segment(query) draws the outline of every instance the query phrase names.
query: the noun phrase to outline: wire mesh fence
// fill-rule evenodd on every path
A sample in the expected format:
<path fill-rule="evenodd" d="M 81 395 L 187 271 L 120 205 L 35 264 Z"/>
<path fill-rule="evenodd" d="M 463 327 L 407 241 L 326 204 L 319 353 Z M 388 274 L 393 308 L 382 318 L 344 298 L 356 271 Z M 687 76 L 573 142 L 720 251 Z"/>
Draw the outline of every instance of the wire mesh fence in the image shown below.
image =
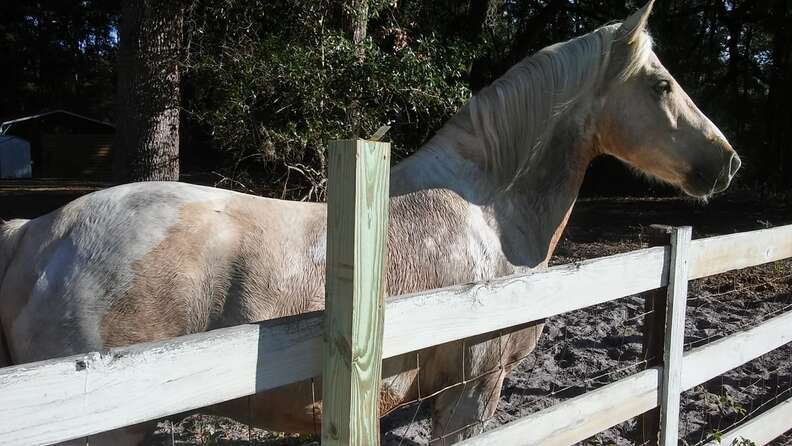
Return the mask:
<path fill-rule="evenodd" d="M 718 440 L 722 434 L 739 425 L 748 421 L 792 396 L 792 345 L 787 344 L 686 392 L 682 396 L 680 435 L 685 444 L 698 445 Z M 685 344 L 686 349 L 703 346 L 734 333 L 748 329 L 774 317 L 792 310 L 792 261 L 787 260 L 699 280 L 691 283 Z M 792 435 L 776 440 L 776 444 L 790 444 Z M 745 439 L 748 445 L 751 439 Z"/>
<path fill-rule="evenodd" d="M 537 349 L 517 364 L 505 379 L 501 396 L 493 419 L 475 421 L 483 429 L 496 427 L 628 376 L 651 366 L 657 358 L 647 355 L 642 333 L 644 321 L 655 312 L 646 310 L 643 296 L 631 296 L 582 310 L 560 315 L 547 320 Z M 792 261 L 788 260 L 691 281 L 687 312 L 685 350 L 700 347 L 734 333 L 748 329 L 792 309 Z M 792 365 L 789 360 L 792 346 L 786 345 L 683 394 L 680 436 L 684 444 L 695 445 L 718 439 L 721 433 L 760 414 L 765 410 L 792 396 Z M 383 427 L 389 445 L 426 444 L 431 429 L 429 408 L 433 394 L 402 410 L 395 421 L 386 421 Z M 587 440 L 582 444 L 650 444 L 637 417 L 610 428 Z M 443 444 L 441 435 L 437 444 Z"/>
<path fill-rule="evenodd" d="M 415 373 L 414 396 L 394 407 L 382 420 L 383 444 L 389 446 L 403 445 L 452 444 L 462 432 L 470 433 L 493 428 L 616 381 L 651 366 L 657 358 L 645 354 L 643 331 L 644 321 L 655 313 L 645 307 L 645 296 L 632 296 L 546 319 L 536 350 L 524 356 L 507 347 L 514 342 L 514 331 L 504 331 L 488 338 L 490 355 L 485 361 L 470 355 L 468 341 L 457 342 L 452 357 L 457 371 L 440 380 L 421 373 L 433 359 L 426 350 L 414 354 Z M 792 259 L 705 278 L 690 282 L 686 324 L 685 350 L 700 347 L 729 335 L 755 326 L 773 317 L 792 310 Z M 780 402 L 792 397 L 792 346 L 787 345 L 682 394 L 680 436 L 684 445 L 699 445 L 716 439 L 730 428 L 750 420 Z M 285 436 L 240 425 L 235 436 L 227 434 L 233 427 L 216 428 L 194 420 L 188 428 L 201 432 L 197 441 L 179 433 L 182 423 L 176 427 L 176 435 L 170 434 L 168 424 L 161 426 L 160 444 L 246 444 L 303 445 L 318 442 L 318 422 L 315 435 Z M 608 429 L 581 443 L 593 445 L 650 444 L 643 434 L 639 420 L 634 418 Z M 477 416 L 470 416 L 466 394 L 485 389 L 492 393 L 481 397 L 496 409 L 484 410 Z M 432 426 L 438 400 L 453 408 L 443 424 Z M 792 439 L 783 437 L 776 444 L 791 444 Z M 485 386 L 481 384 L 502 381 L 502 386 Z M 230 439 L 218 441 L 218 431 Z"/>
<path fill-rule="evenodd" d="M 526 356 L 508 362 L 488 373 L 504 373 L 513 368 L 505 378 L 494 416 L 486 420 L 476 419 L 450 432 L 434 433 L 434 442 L 429 443 L 426 436 L 431 433 L 431 405 L 439 393 L 427 395 L 395 413 L 393 419 L 386 419 L 383 424 L 386 445 L 449 444 L 445 441 L 461 430 L 474 427 L 481 430 L 506 423 L 616 381 L 643 369 L 656 358 L 645 356 L 642 345 L 642 319 L 649 313 L 644 309 L 643 296 L 633 296 L 551 318 L 547 320 L 536 350 Z M 464 380 L 468 386 L 488 375 L 483 374 Z M 504 341 L 508 342 L 508 336 L 503 336 Z"/>

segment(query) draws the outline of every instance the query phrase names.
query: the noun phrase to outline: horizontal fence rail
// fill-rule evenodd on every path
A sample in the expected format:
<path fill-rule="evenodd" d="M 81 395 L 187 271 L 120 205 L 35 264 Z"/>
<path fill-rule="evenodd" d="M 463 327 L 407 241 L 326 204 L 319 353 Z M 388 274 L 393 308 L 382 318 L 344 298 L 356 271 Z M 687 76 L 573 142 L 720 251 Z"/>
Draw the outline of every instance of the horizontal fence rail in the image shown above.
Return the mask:
<path fill-rule="evenodd" d="M 450 287 L 389 299 L 385 316 L 384 357 L 389 357 L 439 344 L 538 320 L 666 286 L 668 282 L 669 247 L 656 247 L 559 266 L 526 274 L 520 274 L 479 283 Z M 691 241 L 688 279 L 694 279 L 758 265 L 792 257 L 792 225 L 696 240 Z"/>
<path fill-rule="evenodd" d="M 667 265 L 670 249 L 657 247 L 570 264 L 557 266 L 527 274 L 518 274 L 485 282 L 450 287 L 398 297 L 390 300 L 387 305 L 384 339 L 386 358 L 428 347 L 538 320 L 664 286 L 668 283 Z"/>
<path fill-rule="evenodd" d="M 661 367 L 653 367 L 528 416 L 467 440 L 459 444 L 467 446 L 502 445 L 569 445 L 583 440 L 602 431 L 658 406 L 660 401 Z M 747 362 L 784 345 L 792 340 L 792 311 L 769 320 L 754 328 L 731 335 L 684 353 L 682 365 L 682 390 L 688 390 Z"/>
<path fill-rule="evenodd" d="M 322 322 L 321 313 L 313 313 L 296 318 L 227 328 L 164 341 L 140 344 L 99 353 L 91 353 L 4 368 L 0 369 L 0 445 L 47 444 L 81 437 L 214 404 L 310 378 L 321 374 Z"/>
<path fill-rule="evenodd" d="M 792 224 L 775 228 L 745 232 L 694 240 L 691 247 L 689 280 L 715 275 L 734 270 L 742 269 L 792 257 Z"/>
<path fill-rule="evenodd" d="M 315 313 L 278 320 L 221 329 L 174 339 L 0 369 L 0 444 L 44 444 L 67 440 L 170 415 L 267 390 L 322 374 L 322 313 Z M 565 313 L 668 285 L 669 247 L 658 247 L 520 274 L 481 283 L 457 286 L 390 298 L 386 304 L 383 353 L 384 358 Z M 697 240 L 690 245 L 689 279 L 693 279 L 792 257 L 792 225 L 782 227 Z M 572 413 L 556 412 L 560 425 L 570 426 L 570 420 L 587 420 L 615 399 L 611 393 L 603 399 L 603 388 L 624 396 L 622 414 L 636 414 L 657 406 L 660 371 L 655 367 L 562 404 L 583 401 Z M 687 353 L 684 358 L 683 389 L 720 369 L 719 374 L 754 357 L 769 344 L 756 345 L 756 332 L 750 330 L 725 339 L 745 343 L 745 351 L 736 354 L 734 345 L 723 347 L 722 340 Z M 697 363 L 700 354 L 708 358 L 699 372 L 687 365 Z M 494 432 L 524 423 L 518 420 Z M 563 410 L 555 406 L 540 413 Z M 766 336 L 778 341 L 778 333 Z M 704 355 L 719 348 L 721 353 Z M 756 328 L 764 327 L 787 314 Z"/>
<path fill-rule="evenodd" d="M 790 420 L 792 420 L 792 397 L 776 405 L 758 416 L 722 435 L 718 441 L 709 441 L 705 446 L 728 446 L 739 444 L 739 440 L 749 440 L 753 444 L 759 445 L 766 444 L 777 438 L 786 432 L 790 427 Z"/>

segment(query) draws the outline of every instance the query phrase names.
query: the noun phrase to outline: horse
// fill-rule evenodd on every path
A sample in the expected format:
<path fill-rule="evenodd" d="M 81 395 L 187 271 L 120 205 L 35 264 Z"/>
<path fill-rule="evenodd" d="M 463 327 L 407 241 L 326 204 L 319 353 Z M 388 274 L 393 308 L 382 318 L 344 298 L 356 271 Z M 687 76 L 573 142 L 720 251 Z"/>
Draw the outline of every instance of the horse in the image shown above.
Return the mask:
<path fill-rule="evenodd" d="M 723 134 L 697 107 L 656 56 L 646 25 L 652 8 L 652 0 L 622 22 L 606 25 L 589 33 L 543 49 L 521 61 L 472 99 L 412 156 L 392 169 L 386 293 L 390 296 L 493 278 L 546 266 L 565 227 L 591 159 L 604 154 L 615 156 L 641 172 L 676 186 L 689 195 L 704 199 L 727 188 L 740 166 L 740 159 Z M 324 307 L 326 204 L 283 201 L 183 183 L 148 182 L 116 186 L 80 198 L 51 213 L 32 220 L 13 220 L 0 227 L 0 347 L 0 367 L 149 341 L 318 310 Z M 462 376 L 478 376 L 497 367 L 503 358 L 521 359 L 534 349 L 543 328 L 541 322 L 518 327 L 508 334 L 487 335 L 423 350 L 419 372 L 412 354 L 389 359 L 383 366 L 380 411 L 384 413 L 415 397 L 418 379 L 424 395 L 449 386 Z M 258 427 L 287 432 L 313 432 L 322 408 L 311 397 L 311 383 L 304 382 L 206 408 L 206 412 L 229 416 Z M 452 387 L 432 399 L 432 439 L 452 443 L 481 431 L 481 422 L 493 416 L 508 367 L 463 386 Z M 141 444 L 153 425 L 146 423 L 93 436 L 90 444 Z"/>

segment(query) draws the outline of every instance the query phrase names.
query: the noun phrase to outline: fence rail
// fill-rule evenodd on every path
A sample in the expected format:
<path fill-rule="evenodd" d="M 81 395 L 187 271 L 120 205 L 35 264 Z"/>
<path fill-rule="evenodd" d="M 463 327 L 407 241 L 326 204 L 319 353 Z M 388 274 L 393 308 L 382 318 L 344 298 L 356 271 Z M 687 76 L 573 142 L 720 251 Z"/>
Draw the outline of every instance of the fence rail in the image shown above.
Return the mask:
<path fill-rule="evenodd" d="M 162 417 L 248 395 L 320 375 L 322 368 L 322 314 L 314 313 L 293 318 L 221 329 L 164 341 L 148 343 L 110 350 L 103 353 L 91 353 L 4 368 L 0 369 L 0 445 L 50 444 Z"/>
<path fill-rule="evenodd" d="M 778 404 L 767 411 L 721 436 L 719 440 L 714 440 L 706 443 L 706 446 L 721 446 L 726 445 L 731 446 L 741 439 L 748 439 L 753 443 L 759 445 L 766 444 L 780 436 L 790 429 L 790 420 L 792 420 L 792 397 Z"/>
<path fill-rule="evenodd" d="M 85 436 L 230 400 L 317 376 L 322 373 L 323 313 L 315 313 L 228 328 L 167 340 L 0 369 L 0 445 L 47 444 Z M 667 245 L 481 282 L 389 298 L 385 303 L 383 359 L 452 341 L 515 326 L 670 285 L 673 251 Z M 659 405 L 662 398 L 663 367 L 654 367 L 468 440 L 467 445 L 504 444 L 571 444 Z M 781 227 L 690 241 L 687 268 L 683 278 L 694 279 L 792 257 L 792 225 Z M 688 389 L 792 340 L 792 311 L 757 326 L 683 354 L 680 389 Z M 792 404 L 788 401 L 737 429 L 750 432 L 765 429 L 776 433 L 788 419 Z"/>
<path fill-rule="evenodd" d="M 0 369 L 0 444 L 43 444 L 80 437 L 237 398 L 321 375 L 322 314 L 314 314 L 234 327 L 163 341 Z M 483 283 L 452 287 L 392 298 L 386 303 L 383 358 L 482 333 L 571 311 L 667 285 L 670 248 L 657 247 L 512 276 Z M 689 279 L 792 257 L 792 225 L 692 241 Z M 777 343 L 757 345 L 758 336 L 751 330 L 728 338 L 731 346 L 722 340 L 701 348 L 721 352 L 691 363 L 703 353 L 696 349 L 685 355 L 684 389 L 708 379 L 758 356 L 765 346 L 788 343 L 792 317 L 786 314 L 776 319 L 790 321 L 785 328 L 778 325 L 778 330 L 760 330 L 762 342 L 775 339 Z M 659 370 L 651 369 L 591 393 L 614 392 L 597 404 L 618 401 L 619 389 L 625 389 L 624 407 L 618 411 L 610 408 L 609 422 L 619 423 L 620 413 L 637 414 L 656 406 Z M 565 426 L 570 433 L 573 426 L 563 408 L 567 403 L 548 409 L 549 413 L 561 413 L 553 426 Z M 597 407 L 592 417 L 604 407 L 581 402 L 586 407 Z M 596 402 L 598 398 L 587 394 L 579 397 Z M 601 421 L 592 420 L 592 430 L 601 425 Z M 698 370 L 688 364 L 707 364 Z"/>
<path fill-rule="evenodd" d="M 662 367 L 653 367 L 518 420 L 467 440 L 460 444 L 466 446 L 503 445 L 568 445 L 585 439 L 597 433 L 658 406 L 661 400 Z M 784 345 L 792 340 L 792 311 L 769 320 L 754 328 L 731 335 L 685 353 L 682 360 L 681 389 L 688 390 L 747 362 Z M 788 418 L 786 430 L 792 427 Z"/>

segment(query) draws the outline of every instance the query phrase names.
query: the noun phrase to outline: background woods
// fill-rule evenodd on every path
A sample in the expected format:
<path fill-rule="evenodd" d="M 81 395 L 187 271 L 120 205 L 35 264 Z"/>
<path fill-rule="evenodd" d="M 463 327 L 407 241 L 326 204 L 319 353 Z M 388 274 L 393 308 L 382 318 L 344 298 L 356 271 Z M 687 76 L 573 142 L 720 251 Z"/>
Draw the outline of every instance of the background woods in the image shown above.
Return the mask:
<path fill-rule="evenodd" d="M 154 99 L 169 106 L 169 122 L 182 130 L 169 134 L 188 179 L 282 197 L 317 200 L 324 198 L 325 142 L 335 138 L 369 134 L 382 124 L 390 123 L 395 159 L 409 155 L 476 91 L 493 80 L 521 58 L 545 46 L 591 30 L 611 20 L 622 18 L 641 2 L 593 0 L 324 0 L 314 1 L 204 0 L 172 2 L 154 12 L 169 25 L 167 45 L 141 60 L 174 64 L 168 96 Z M 792 186 L 792 109 L 789 105 L 792 72 L 792 3 L 787 0 L 668 0 L 657 3 L 650 24 L 662 60 L 708 116 L 725 132 L 746 162 L 738 184 L 763 191 Z M 153 99 L 155 92 L 130 86 L 124 46 L 117 38 L 133 15 L 117 1 L 40 1 L 8 3 L 0 17 L 0 53 L 5 57 L 0 84 L 0 120 L 60 107 L 117 124 L 117 137 L 127 134 L 128 114 L 148 103 L 144 100 L 114 102 L 116 87 Z M 597 161 L 584 186 L 588 194 L 619 193 L 637 189 L 621 164 L 605 159 Z M 135 137 L 118 138 L 120 149 Z"/>

